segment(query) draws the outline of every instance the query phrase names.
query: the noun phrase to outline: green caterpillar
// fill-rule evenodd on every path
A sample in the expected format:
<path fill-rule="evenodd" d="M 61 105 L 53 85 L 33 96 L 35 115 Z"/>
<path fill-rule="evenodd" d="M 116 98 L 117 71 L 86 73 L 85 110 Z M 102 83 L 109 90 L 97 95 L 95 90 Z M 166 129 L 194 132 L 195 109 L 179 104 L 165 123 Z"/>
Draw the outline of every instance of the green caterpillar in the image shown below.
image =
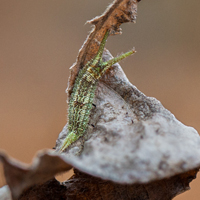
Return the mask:
<path fill-rule="evenodd" d="M 84 135 L 88 127 L 89 120 L 89 116 L 91 111 L 96 88 L 98 81 L 103 75 L 106 71 L 108 69 L 114 64 L 118 62 L 136 52 L 132 50 L 110 60 L 105 62 L 102 61 L 102 56 L 105 44 L 107 39 L 109 35 L 109 30 L 107 30 L 103 38 L 98 51 L 95 57 L 88 62 L 79 72 L 75 81 L 72 92 L 69 102 L 68 117 L 68 134 L 66 138 L 65 138 L 61 147 L 60 152 L 64 151 L 66 149 L 74 142 L 80 137 Z"/>

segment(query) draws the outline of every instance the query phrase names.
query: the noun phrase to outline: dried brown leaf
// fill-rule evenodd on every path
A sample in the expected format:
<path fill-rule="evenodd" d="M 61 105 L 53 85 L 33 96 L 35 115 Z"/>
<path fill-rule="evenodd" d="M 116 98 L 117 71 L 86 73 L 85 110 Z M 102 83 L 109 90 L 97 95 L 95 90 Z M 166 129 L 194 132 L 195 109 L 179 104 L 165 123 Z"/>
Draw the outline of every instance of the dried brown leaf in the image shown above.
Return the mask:
<path fill-rule="evenodd" d="M 155 181 L 147 184 L 135 184 L 129 185 L 125 184 L 123 185 L 114 183 L 110 181 L 105 181 L 101 179 L 92 177 L 76 170 L 75 175 L 71 177 L 71 179 L 67 181 L 61 186 L 55 179 L 50 180 L 43 184 L 34 186 L 25 192 L 23 194 L 18 200 L 27 200 L 25 199 L 34 200 L 66 200 L 81 200 L 85 199 L 106 200 L 114 200 L 118 199 L 125 200 L 131 200 L 135 199 L 139 200 L 169 200 L 176 196 L 176 195 L 189 189 L 189 183 L 196 176 L 197 170 L 193 170 L 179 175 L 174 176 L 168 179 L 164 179 L 159 181 Z"/>
<path fill-rule="evenodd" d="M 63 172 L 71 169 L 72 167 L 68 163 L 64 162 L 62 158 L 58 155 L 55 154 L 54 151 L 48 150 L 42 150 L 44 151 L 40 151 L 30 166 L 24 164 L 9 157 L 4 153 L 0 151 L 0 159 L 3 163 L 5 178 L 6 176 L 6 181 L 10 188 L 12 195 L 13 199 L 18 199 L 18 198 L 23 191 L 33 185 L 45 182 L 55 176 L 55 174 Z"/>
<path fill-rule="evenodd" d="M 76 142 L 65 152 L 61 155 L 51 151 L 41 151 L 33 161 L 32 165 L 27 166 L 6 156 L 5 153 L 1 153 L 0 157 L 4 165 L 6 180 L 11 190 L 13 198 L 16 199 L 21 195 L 21 199 L 35 199 L 56 198 L 53 191 L 57 194 L 58 199 L 100 199 L 104 193 L 103 199 L 117 199 L 119 196 L 122 199 L 147 199 L 152 200 L 157 199 L 171 199 L 176 195 L 188 189 L 188 184 L 195 176 L 200 165 L 200 138 L 197 132 L 193 128 L 185 126 L 181 123 L 166 109 L 162 105 L 157 99 L 146 96 L 130 83 L 119 65 L 115 64 L 105 75 L 99 82 L 94 102 L 96 106 L 92 111 L 91 116 L 90 123 L 95 125 L 95 127 L 90 127 L 85 135 Z M 126 22 L 135 22 L 137 11 L 137 0 L 115 0 L 111 6 L 107 9 L 103 15 L 95 18 L 89 22 L 95 26 L 80 50 L 76 62 L 71 68 L 71 74 L 69 80 L 68 91 L 69 97 L 76 76 L 80 68 L 96 54 L 101 40 L 106 29 L 110 29 L 113 35 L 121 32 L 120 25 Z M 65 188 L 52 178 L 56 174 L 70 169 L 71 165 L 81 171 L 90 175 L 77 172 L 69 181 L 65 182 Z M 63 140 L 67 134 L 67 124 L 61 132 L 57 141 L 57 151 Z M 106 50 L 103 55 L 103 60 L 108 60 L 113 56 Z M 27 191 L 22 194 L 25 189 Z"/>
<path fill-rule="evenodd" d="M 102 15 L 91 20 L 87 22 L 95 25 L 95 27 L 94 28 L 88 36 L 86 40 L 80 50 L 76 61 L 72 67 L 71 66 L 69 81 L 67 90 L 69 95 L 70 95 L 76 76 L 78 73 L 79 69 L 83 67 L 97 52 L 98 51 L 99 43 L 102 39 L 106 30 L 109 29 L 112 34 L 121 34 L 121 29 L 118 27 L 123 23 L 130 22 L 134 22 L 135 24 L 137 13 L 137 0 L 115 0 L 107 9 Z"/>

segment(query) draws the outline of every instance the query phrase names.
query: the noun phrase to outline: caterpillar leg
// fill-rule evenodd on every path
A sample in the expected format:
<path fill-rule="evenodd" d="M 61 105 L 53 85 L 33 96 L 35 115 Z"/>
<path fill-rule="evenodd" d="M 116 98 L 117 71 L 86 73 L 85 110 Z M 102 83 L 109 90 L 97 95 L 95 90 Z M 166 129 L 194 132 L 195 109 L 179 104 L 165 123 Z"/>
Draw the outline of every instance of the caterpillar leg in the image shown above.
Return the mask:
<path fill-rule="evenodd" d="M 92 107 L 93 105 L 96 109 L 96 105 L 92 103 Z"/>

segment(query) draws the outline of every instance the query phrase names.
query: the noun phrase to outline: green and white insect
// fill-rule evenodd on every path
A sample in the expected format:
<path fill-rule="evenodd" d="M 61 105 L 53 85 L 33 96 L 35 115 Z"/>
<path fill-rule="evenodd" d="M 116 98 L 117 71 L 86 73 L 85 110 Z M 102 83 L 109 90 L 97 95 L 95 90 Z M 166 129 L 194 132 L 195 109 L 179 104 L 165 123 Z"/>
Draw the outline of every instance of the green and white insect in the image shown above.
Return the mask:
<path fill-rule="evenodd" d="M 60 153 L 66 149 L 74 142 L 79 138 L 84 135 L 87 130 L 89 121 L 89 116 L 91 111 L 96 88 L 98 81 L 109 68 L 114 64 L 118 62 L 136 52 L 133 50 L 129 51 L 123 54 L 108 61 L 104 62 L 102 60 L 102 56 L 104 49 L 105 44 L 107 39 L 109 35 L 109 30 L 107 30 L 101 43 L 98 51 L 95 57 L 88 62 L 79 72 L 76 78 L 73 88 L 71 96 L 69 101 L 68 118 L 68 134 L 64 140 L 62 145 L 60 149 Z"/>

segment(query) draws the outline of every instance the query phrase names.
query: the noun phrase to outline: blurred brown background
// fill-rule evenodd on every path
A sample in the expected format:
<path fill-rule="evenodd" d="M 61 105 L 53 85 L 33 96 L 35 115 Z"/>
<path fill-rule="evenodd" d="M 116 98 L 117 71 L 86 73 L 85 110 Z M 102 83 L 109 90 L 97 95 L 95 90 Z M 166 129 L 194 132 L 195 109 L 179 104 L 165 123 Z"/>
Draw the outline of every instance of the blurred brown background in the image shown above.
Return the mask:
<path fill-rule="evenodd" d="M 0 126 L 0 148 L 5 150 L 10 155 L 24 162 L 30 163 L 35 153 L 39 150 L 45 148 L 52 148 L 59 133 L 66 122 L 67 107 L 65 91 L 69 73 L 69 68 L 75 61 L 79 49 L 83 43 L 88 33 L 91 29 L 91 25 L 85 25 L 85 22 L 102 13 L 111 0 L 10 0 L 0 0 Z M 192 0 L 143 0 L 139 3 L 137 23 L 122 24 L 123 34 L 119 36 L 109 37 L 106 47 L 115 55 L 128 50 L 135 46 L 137 54 L 121 63 L 130 81 L 147 95 L 155 97 L 182 122 L 187 125 L 192 126 L 200 132 L 200 106 L 199 102 L 200 94 L 200 69 L 199 65 L 200 61 L 200 1 Z M 200 200 L 200 178 L 191 183 L 191 190 L 175 198 L 177 200 Z M 6 183 L 0 171 L 0 186 Z"/>

